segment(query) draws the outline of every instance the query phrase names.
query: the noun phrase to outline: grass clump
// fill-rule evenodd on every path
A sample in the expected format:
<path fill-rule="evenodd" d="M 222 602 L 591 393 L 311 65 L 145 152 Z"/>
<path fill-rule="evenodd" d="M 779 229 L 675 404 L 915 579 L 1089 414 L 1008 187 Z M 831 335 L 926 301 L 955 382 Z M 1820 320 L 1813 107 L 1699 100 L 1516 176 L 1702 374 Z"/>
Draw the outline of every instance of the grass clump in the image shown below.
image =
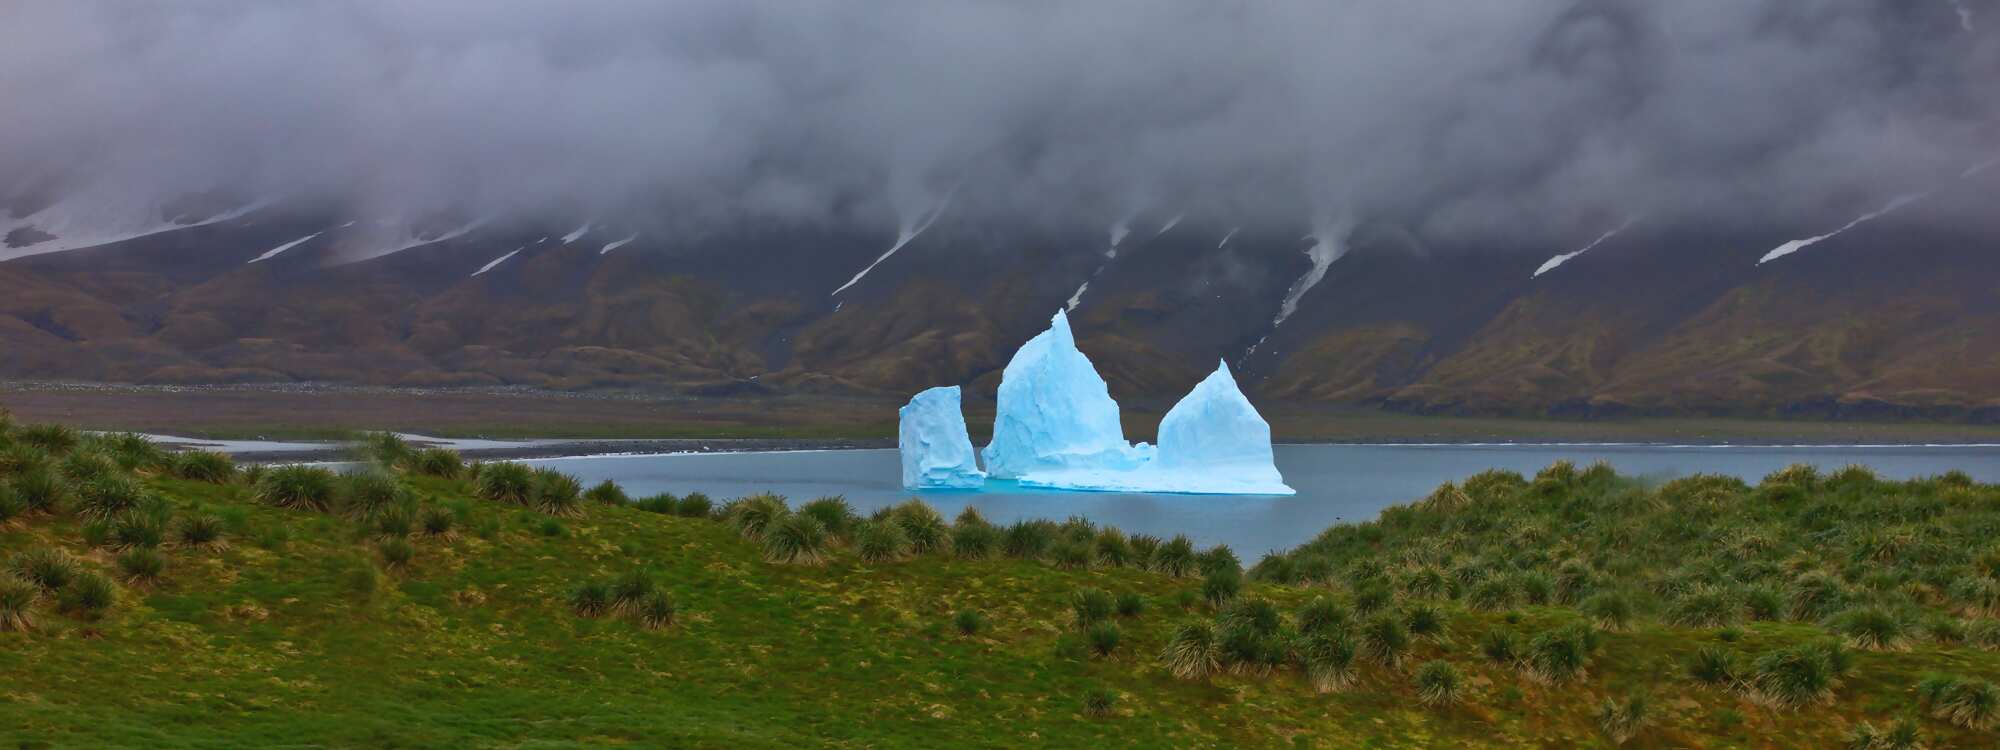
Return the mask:
<path fill-rule="evenodd" d="M 997 528 L 980 521 L 975 523 L 962 523 L 951 531 L 951 544 L 953 556 L 963 559 L 974 560 L 986 559 L 993 556 L 999 551 L 1002 534 Z"/>
<path fill-rule="evenodd" d="M 408 466 L 412 472 L 423 475 L 455 480 L 466 473 L 466 467 L 462 457 L 457 451 L 443 447 L 434 446 L 419 449 L 409 457 Z"/>
<path fill-rule="evenodd" d="M 637 604 L 634 613 L 635 621 L 645 630 L 658 630 L 671 626 L 676 621 L 678 611 L 677 606 L 673 599 L 663 591 L 656 591 L 649 594 Z"/>
<path fill-rule="evenodd" d="M 593 618 L 604 615 L 612 606 L 612 594 L 609 586 L 605 583 L 593 581 L 580 584 L 571 591 L 569 598 L 570 607 L 579 616 Z"/>
<path fill-rule="evenodd" d="M 1302 671 L 1308 683 L 1316 693 L 1325 694 L 1345 690 L 1354 683 L 1357 673 L 1355 663 L 1359 648 L 1354 639 L 1343 630 L 1322 629 L 1303 633 L 1299 638 L 1298 657 Z"/>
<path fill-rule="evenodd" d="M 1746 692 L 1753 701 L 1775 708 L 1790 710 L 1831 701 L 1844 671 L 1845 658 L 1836 648 L 1810 644 L 1777 649 L 1758 657 L 1753 663 L 1745 684 Z"/>
<path fill-rule="evenodd" d="M 964 609 L 956 612 L 953 617 L 953 626 L 961 635 L 970 636 L 978 634 L 985 626 L 984 618 L 977 610 Z"/>
<path fill-rule="evenodd" d="M 108 579 L 96 572 L 83 572 L 63 587 L 58 595 L 58 605 L 60 610 L 80 619 L 93 620 L 102 616 L 104 612 L 116 604 L 118 597 L 116 586 Z"/>
<path fill-rule="evenodd" d="M 530 505 L 535 487 L 535 474 L 533 469 L 523 464 L 508 462 L 481 465 L 476 477 L 477 494 L 483 499 L 493 502 L 521 506 Z"/>
<path fill-rule="evenodd" d="M 1407 630 L 1399 620 L 1387 614 L 1380 614 L 1371 618 L 1361 626 L 1358 635 L 1359 652 L 1369 660 L 1386 667 L 1398 667 L 1409 650 L 1410 640 Z"/>
<path fill-rule="evenodd" d="M 552 469 L 538 468 L 532 471 L 530 498 L 532 507 L 539 512 L 552 516 L 573 518 L 583 515 L 581 484 L 575 477 Z"/>
<path fill-rule="evenodd" d="M 1161 661 L 1171 674 L 1182 679 L 1203 679 L 1221 670 L 1220 641 L 1213 626 L 1204 620 L 1184 624 L 1175 630 L 1162 652 Z"/>
<path fill-rule="evenodd" d="M 1917 689 L 1922 705 L 1936 718 L 1944 720 L 1958 727 L 1979 731 L 1990 729 L 2000 722 L 2000 688 L 1989 681 L 1942 675 L 1929 675 L 1919 682 Z"/>
<path fill-rule="evenodd" d="M 692 492 L 680 499 L 675 508 L 675 514 L 682 517 L 693 518 L 709 518 L 714 512 L 713 502 L 706 494 L 698 492 Z"/>
<path fill-rule="evenodd" d="M 332 472 L 324 468 L 294 465 L 274 467 L 265 471 L 257 481 L 253 491 L 257 500 L 267 505 L 285 509 L 324 512 L 332 508 L 335 501 L 336 479 Z"/>
<path fill-rule="evenodd" d="M 910 553 L 910 542 L 901 525 L 892 521 L 871 521 L 861 523 L 855 532 L 855 553 L 864 562 L 878 563 L 896 562 L 907 558 Z"/>
<path fill-rule="evenodd" d="M 1524 665 L 1529 677 L 1539 682 L 1557 684 L 1580 678 L 1585 675 L 1595 643 L 1594 637 L 1585 630 L 1573 627 L 1566 627 L 1540 633 L 1530 640 Z"/>
<path fill-rule="evenodd" d="M 227 546 L 222 518 L 214 514 L 205 512 L 183 517 L 176 533 L 177 541 L 181 546 L 193 549 L 212 550 L 221 549 Z"/>
<path fill-rule="evenodd" d="M 1714 685 L 1727 685 L 1735 682 L 1737 673 L 1736 659 L 1733 653 L 1725 649 L 1705 645 L 1688 657 L 1684 664 L 1685 671 L 1690 678 L 1702 683 Z"/>
<path fill-rule="evenodd" d="M 166 557 L 154 548 L 138 547 L 126 551 L 117 558 L 117 564 L 127 583 L 133 585 L 151 585 L 157 583 L 164 572 L 167 562 Z"/>
<path fill-rule="evenodd" d="M 814 517 L 794 513 L 785 516 L 772 523 L 764 534 L 764 560 L 779 564 L 813 566 L 823 565 L 828 559 L 826 528 Z"/>
<path fill-rule="evenodd" d="M 584 493 L 584 498 L 588 501 L 602 505 L 622 506 L 631 503 L 630 498 L 619 485 L 607 479 L 594 486 Z"/>
<path fill-rule="evenodd" d="M 744 538 L 755 541 L 763 539 L 765 532 L 790 513 L 782 497 L 766 494 L 741 498 L 729 504 L 725 511 L 728 520 Z"/>
<path fill-rule="evenodd" d="M 1011 558 L 1035 560 L 1047 557 L 1055 543 L 1055 525 L 1047 521 L 1039 520 L 1023 520 L 1009 525 L 1002 534 L 1001 547 L 1004 554 Z"/>
<path fill-rule="evenodd" d="M 1863 606 L 1843 611 L 1829 620 L 1830 629 L 1844 636 L 1850 645 L 1859 649 L 1874 651 L 1900 651 L 1908 648 L 1910 627 L 1901 617 L 1884 608 L 1875 606 Z"/>
<path fill-rule="evenodd" d="M 1623 745 L 1635 738 L 1651 719 L 1647 697 L 1641 693 L 1633 692 L 1622 700 L 1607 699 L 1597 707 L 1596 716 L 1599 728 L 1614 745 Z"/>
<path fill-rule="evenodd" d="M 10 572 L 19 578 L 33 583 L 46 592 L 59 592 L 83 572 L 76 559 L 60 548 L 48 547 L 39 547 L 18 552 L 9 562 Z"/>
<path fill-rule="evenodd" d="M 1183 535 L 1177 535 L 1159 547 L 1152 557 L 1151 570 L 1176 578 L 1194 576 L 1199 570 L 1197 556 L 1191 539 Z"/>
<path fill-rule="evenodd" d="M 377 542 L 377 550 L 387 568 L 391 570 L 404 570 L 413 562 L 416 552 L 416 548 L 408 539 L 401 536 L 394 536 Z"/>
<path fill-rule="evenodd" d="M 1873 723 L 1864 721 L 1855 726 L 1843 739 L 1843 747 L 1847 750 L 1920 750 L 1925 746 L 1915 721 L 1905 718 L 1897 721 L 1885 728 L 1878 728 Z"/>
<path fill-rule="evenodd" d="M 1085 632 L 1085 641 L 1090 653 L 1097 657 L 1108 657 L 1114 653 L 1122 640 L 1122 632 L 1114 622 L 1108 621 L 1101 621 L 1092 624 Z"/>
<path fill-rule="evenodd" d="M 412 502 L 412 496 L 407 486 L 396 475 L 380 470 L 364 470 L 340 475 L 338 482 L 338 507 L 343 514 L 351 518 L 362 520 L 373 520 L 392 509 L 401 508 Z"/>
<path fill-rule="evenodd" d="M 1238 596 L 1243 584 L 1241 574 L 1230 571 L 1222 570 L 1207 575 L 1202 584 L 1202 596 L 1211 606 L 1219 609 Z"/>
<path fill-rule="evenodd" d="M 1138 617 L 1145 611 L 1145 598 L 1137 592 L 1125 592 L 1117 595 L 1115 607 L 1116 613 L 1119 617 L 1129 619 Z"/>
<path fill-rule="evenodd" d="M 1108 593 L 1098 589 L 1087 588 L 1075 591 L 1071 597 L 1071 609 L 1075 626 L 1081 629 L 1087 629 L 1091 626 L 1110 618 L 1115 610 L 1114 598 Z"/>
<path fill-rule="evenodd" d="M 899 525 L 907 538 L 911 553 L 920 555 L 941 551 L 948 542 L 948 529 L 941 515 L 932 507 L 920 500 L 913 498 L 890 509 L 887 516 L 890 521 Z"/>
<path fill-rule="evenodd" d="M 1113 715 L 1117 699 L 1117 694 L 1105 688 L 1093 688 L 1085 692 L 1083 703 L 1083 712 L 1085 716 L 1093 718 L 1104 718 Z"/>
<path fill-rule="evenodd" d="M 847 538 L 852 535 L 855 526 L 860 520 L 844 496 L 835 495 L 815 499 L 802 505 L 797 509 L 797 513 L 814 519 L 819 522 L 829 535 L 839 538 Z"/>
<path fill-rule="evenodd" d="M 1417 670 L 1414 679 L 1420 701 L 1425 705 L 1436 707 L 1455 705 L 1463 701 L 1465 679 L 1461 671 L 1449 662 L 1442 660 L 1434 660 L 1423 663 Z"/>
<path fill-rule="evenodd" d="M 237 471 L 232 458 L 226 454 L 218 452 L 198 450 L 187 450 L 174 455 L 168 463 L 173 474 L 182 479 L 220 484 L 227 483 L 235 479 Z"/>
<path fill-rule="evenodd" d="M 42 596 L 42 590 L 36 583 L 11 575 L 0 575 L 0 632 L 16 632 L 33 630 L 37 624 L 33 609 Z"/>

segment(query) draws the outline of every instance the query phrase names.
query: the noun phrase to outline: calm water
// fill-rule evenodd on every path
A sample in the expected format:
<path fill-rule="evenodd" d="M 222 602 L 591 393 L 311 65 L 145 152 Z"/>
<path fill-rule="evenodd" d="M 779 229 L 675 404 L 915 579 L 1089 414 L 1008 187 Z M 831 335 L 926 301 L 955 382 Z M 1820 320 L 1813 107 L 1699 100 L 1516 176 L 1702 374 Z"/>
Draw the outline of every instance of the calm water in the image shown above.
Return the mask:
<path fill-rule="evenodd" d="M 769 490 L 789 497 L 795 505 L 818 496 L 841 494 L 862 513 L 918 494 L 950 517 L 969 504 L 996 523 L 1078 515 L 1128 531 L 1165 536 L 1184 532 L 1201 544 L 1227 543 L 1247 560 L 1307 541 L 1329 525 L 1372 519 L 1382 508 L 1421 497 L 1438 485 L 1490 468 L 1514 469 L 1528 475 L 1558 459 L 1569 459 L 1581 466 L 1603 458 L 1625 474 L 1665 479 L 1698 472 L 1733 474 L 1752 481 L 1792 463 L 1812 463 L 1828 471 L 1850 464 L 1868 465 L 1886 478 L 1906 478 L 1962 469 L 1984 482 L 2000 481 L 2000 446 L 1776 446 L 1564 445 L 1277 445 L 1276 464 L 1298 495 L 1290 497 L 1197 496 L 1039 491 L 992 483 L 982 491 L 910 492 L 902 489 L 896 450 L 576 457 L 526 462 L 557 467 L 591 483 L 611 478 L 636 497 L 662 492 L 702 491 L 718 501 Z"/>

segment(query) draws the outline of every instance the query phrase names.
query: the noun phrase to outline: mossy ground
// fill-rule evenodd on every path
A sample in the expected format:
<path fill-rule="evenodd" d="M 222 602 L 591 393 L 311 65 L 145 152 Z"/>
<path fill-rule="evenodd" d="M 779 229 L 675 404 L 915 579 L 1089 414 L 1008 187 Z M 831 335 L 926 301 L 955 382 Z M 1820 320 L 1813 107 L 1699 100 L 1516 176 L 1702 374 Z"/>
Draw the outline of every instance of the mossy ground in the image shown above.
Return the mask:
<path fill-rule="evenodd" d="M 1921 641 L 1905 652 L 1855 653 L 1855 670 L 1828 705 L 1778 712 L 1684 677 L 1681 662 L 1702 646 L 1722 645 L 1749 657 L 1775 647 L 1827 639 L 1820 625 L 1794 622 L 1746 622 L 1728 643 L 1722 631 L 1670 627 L 1644 617 L 1627 631 L 1607 632 L 1583 679 L 1544 686 L 1480 656 L 1479 636 L 1501 623 L 1526 634 L 1583 620 L 1571 607 L 1526 605 L 1487 613 L 1444 598 L 1445 638 L 1418 642 L 1400 669 L 1365 665 L 1348 691 L 1317 695 L 1292 668 L 1181 681 L 1160 665 L 1159 653 L 1177 625 L 1214 616 L 1198 599 L 1202 581 L 1120 566 L 1064 571 L 1038 559 L 960 560 L 939 552 L 896 563 L 864 564 L 843 548 L 823 567 L 776 566 L 728 523 L 595 504 L 564 520 L 478 499 L 472 481 L 405 475 L 417 500 L 458 514 L 456 539 L 417 538 L 414 562 L 388 571 L 364 525 L 340 516 L 263 507 L 244 484 L 200 484 L 142 470 L 147 482 L 179 516 L 205 509 L 222 517 L 230 545 L 222 549 L 171 548 L 164 580 L 149 587 L 121 585 L 121 600 L 100 618 L 79 619 L 39 606 L 35 631 L 0 633 L 0 736 L 10 743 L 64 747 L 410 747 L 626 745 L 644 747 L 1608 747 L 1595 707 L 1638 690 L 1651 695 L 1651 719 L 1627 747 L 1835 747 L 1856 723 L 1919 715 L 1915 683 L 1929 671 L 2000 680 L 2000 653 Z M 567 603 L 571 590 L 639 568 L 649 571 L 679 606 L 674 625 L 646 631 L 627 616 L 579 617 Z M 1082 586 L 1145 597 L 1143 614 L 1118 621 L 1124 638 L 1110 658 L 1089 657 L 1070 614 L 1070 596 Z M 89 547 L 74 515 L 29 515 L 0 528 L 0 558 L 45 545 L 66 548 L 95 570 L 115 571 L 114 554 Z M 1418 663 L 1447 659 L 1467 675 L 1463 704 L 1425 708 L 1412 682 Z M 1335 586 L 1248 582 L 1241 596 L 1267 598 L 1288 614 L 1316 595 L 1350 596 Z M 1922 728 L 1933 747 L 1991 747 L 1997 738 L 1923 717 Z M 1085 695 L 1103 688 L 1117 696 L 1108 717 L 1086 716 Z M 981 612 L 986 626 L 970 637 L 951 626 L 957 611 Z"/>

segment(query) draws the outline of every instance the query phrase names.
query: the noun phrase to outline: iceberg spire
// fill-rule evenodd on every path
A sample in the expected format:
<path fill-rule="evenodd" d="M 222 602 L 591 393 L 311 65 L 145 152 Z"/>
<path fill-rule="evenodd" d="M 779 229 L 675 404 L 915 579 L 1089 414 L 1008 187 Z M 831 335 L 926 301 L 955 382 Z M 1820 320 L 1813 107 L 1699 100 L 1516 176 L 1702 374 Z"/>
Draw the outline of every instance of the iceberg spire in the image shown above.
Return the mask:
<path fill-rule="evenodd" d="M 1134 447 L 1123 438 L 1117 403 L 1108 395 L 1108 386 L 1076 344 L 1065 313 L 1058 309 L 1049 328 L 1024 344 L 1006 366 L 998 391 L 993 440 L 982 452 L 988 474 L 997 479 L 1018 479 L 1031 472 L 1071 469 L 1135 468 L 1151 454 L 1147 446 Z"/>
<path fill-rule="evenodd" d="M 973 449 L 961 410 L 961 395 L 959 386 L 930 388 L 917 394 L 899 412 L 898 447 L 902 465 L 902 483 L 906 489 L 971 489 L 983 485 L 986 474 L 978 469 Z"/>
<path fill-rule="evenodd" d="M 1269 425 L 1242 393 L 1226 363 L 1219 360 L 1218 367 L 1169 410 L 1160 424 L 1157 467 L 1162 473 L 1193 472 L 1184 484 L 1247 494 L 1292 494 L 1274 465 Z"/>

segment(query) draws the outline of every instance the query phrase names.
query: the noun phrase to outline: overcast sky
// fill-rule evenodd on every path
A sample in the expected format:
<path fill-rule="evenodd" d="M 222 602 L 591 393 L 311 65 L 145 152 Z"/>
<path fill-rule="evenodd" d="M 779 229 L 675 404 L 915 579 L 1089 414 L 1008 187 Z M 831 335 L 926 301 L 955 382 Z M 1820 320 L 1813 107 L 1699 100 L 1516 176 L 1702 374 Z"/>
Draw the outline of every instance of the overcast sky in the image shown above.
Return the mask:
<path fill-rule="evenodd" d="M 1593 237 L 1633 216 L 1723 222 L 1808 222 L 1852 214 L 1951 178 L 2000 151 L 2000 3 L 1960 0 L 840 0 L 7 0 L 0 16 L 0 190 L 92 185 L 160 195 L 222 186 L 257 194 L 309 194 L 377 210 L 664 212 L 734 221 L 746 215 L 896 226 L 957 188 L 952 210 L 1007 219 L 1108 224 L 1131 212 L 1181 213 L 1221 224 L 1325 220 L 1395 223 L 1425 238 L 1556 242 Z"/>

